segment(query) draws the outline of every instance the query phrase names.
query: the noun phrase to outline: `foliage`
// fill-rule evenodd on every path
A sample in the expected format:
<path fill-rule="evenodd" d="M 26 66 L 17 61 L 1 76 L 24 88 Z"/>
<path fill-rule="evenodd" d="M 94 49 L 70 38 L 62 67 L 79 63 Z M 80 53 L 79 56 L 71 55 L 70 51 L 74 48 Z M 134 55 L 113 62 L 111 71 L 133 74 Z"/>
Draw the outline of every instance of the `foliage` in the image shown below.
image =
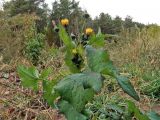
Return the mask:
<path fill-rule="evenodd" d="M 90 47 L 89 47 L 86 49 L 88 54 L 87 56 L 88 60 L 88 64 L 92 71 L 102 73 L 100 74 L 104 74 L 112 76 L 117 80 L 119 84 L 126 93 L 127 93 L 134 98 L 134 99 L 139 100 L 139 98 L 137 94 L 133 88 L 131 84 L 127 78 L 119 75 L 118 71 L 116 69 L 113 65 L 111 61 L 109 60 L 109 56 L 106 51 L 101 50 L 97 50 Z"/>
<path fill-rule="evenodd" d="M 159 26 L 155 25 L 149 25 L 144 28 L 145 25 L 133 21 L 131 17 L 127 16 L 124 21 L 118 16 L 116 18 L 112 18 L 109 14 L 101 13 L 100 16 L 93 20 L 88 15 L 88 19 L 84 18 L 87 12 L 82 10 L 79 6 L 79 3 L 74 1 L 66 0 L 55 1 L 53 4 L 53 10 L 51 14 L 48 14 L 47 6 L 43 0 L 38 1 L 36 0 L 29 1 L 21 0 L 11 0 L 11 2 L 7 2 L 4 6 L 4 11 L 0 11 L 0 50 L 4 57 L 4 62 L 21 55 L 25 45 L 25 53 L 35 66 L 39 63 L 39 59 L 44 43 L 44 35 L 37 32 L 40 32 L 46 24 L 47 20 L 49 21 L 48 25 L 45 32 L 50 45 L 52 46 L 53 42 L 59 47 L 60 46 L 65 45 L 65 61 L 72 74 L 63 78 L 62 80 L 57 79 L 49 81 L 48 76 L 51 72 L 50 68 L 40 72 L 34 67 L 29 68 L 22 66 L 18 66 L 18 72 L 23 86 L 31 88 L 35 90 L 39 90 L 39 82 L 42 82 L 43 92 L 43 97 L 47 102 L 50 105 L 59 109 L 70 120 L 74 119 L 84 120 L 88 118 L 87 114 L 86 105 L 89 101 L 92 101 L 95 94 L 99 94 L 107 74 L 117 81 L 121 88 L 132 97 L 137 100 L 139 100 L 139 98 L 128 78 L 120 75 L 119 71 L 117 70 L 104 47 L 106 38 L 112 39 L 116 39 L 117 35 L 109 35 L 112 34 L 120 34 L 123 39 L 121 41 L 127 45 L 123 47 L 130 48 L 135 54 L 126 55 L 127 52 L 122 52 L 117 55 L 121 56 L 117 59 L 118 63 L 125 55 L 126 61 L 132 56 L 134 57 L 128 62 L 139 61 L 143 61 L 143 63 L 138 63 L 138 65 L 133 64 L 129 69 L 131 70 L 131 77 L 134 78 L 138 77 L 144 79 L 141 81 L 141 91 L 145 94 L 159 98 L 159 70 L 157 70 L 159 65 L 158 61 L 159 57 L 158 51 L 159 49 L 158 43 L 159 37 Z M 98 109 L 98 114 L 100 114 L 100 118 L 105 118 L 106 116 L 112 119 L 119 119 L 122 115 L 124 108 L 121 106 L 114 104 L 107 104 L 104 109 Z M 133 116 L 138 119 L 147 120 L 149 115 L 150 120 L 153 118 L 158 119 L 157 114 L 152 112 L 148 113 L 148 116 L 139 111 L 139 110 L 132 102 L 128 102 L 128 106 L 129 117 Z M 68 22 L 71 25 L 64 27 L 59 25 L 59 35 L 53 28 L 51 21 L 53 19 L 58 23 L 61 18 L 68 18 L 69 20 L 74 19 L 75 21 Z M 90 27 L 93 25 L 98 34 L 87 34 L 85 32 L 85 28 Z M 149 49 L 157 49 L 155 56 L 151 56 L 152 50 L 150 52 Z M 139 49 L 131 49 L 132 47 L 127 42 L 133 42 L 135 48 Z M 148 66 L 147 64 L 152 65 L 148 67 L 151 70 L 146 71 L 143 66 Z M 144 55 L 143 60 L 137 59 L 140 55 Z M 37 28 L 32 31 L 32 27 L 36 24 Z M 116 44 L 112 49 L 118 50 Z M 138 44 L 134 44 L 136 38 Z M 91 29 L 89 33 L 94 33 Z M 31 14 L 35 11 L 36 15 Z M 102 28 L 98 31 L 99 26 Z M 151 46 L 152 44 L 156 44 L 155 46 Z M 50 15 L 50 20 L 47 19 Z M 119 63 L 117 65 L 123 64 L 124 63 Z M 37 14 L 40 18 L 40 19 L 36 16 Z M 23 14 L 27 12 L 27 15 Z M 86 44 L 83 44 L 84 40 Z M 123 116 L 125 116 L 124 112 Z"/>
<path fill-rule="evenodd" d="M 82 45 L 77 44 L 73 44 L 72 39 L 68 35 L 65 29 L 65 28 L 60 25 L 59 26 L 59 35 L 61 39 L 64 43 L 66 48 L 66 55 L 70 54 L 70 56 L 67 56 L 66 63 L 70 63 L 69 65 L 71 72 L 76 73 L 65 77 L 65 78 L 59 81 L 52 84 L 50 82 L 52 81 L 46 81 L 46 76 L 44 79 L 42 72 L 40 78 L 37 74 L 37 76 L 35 80 L 27 78 L 33 82 L 33 81 L 42 80 L 43 84 L 44 92 L 45 90 L 44 96 L 48 101 L 51 106 L 57 106 L 62 113 L 64 113 L 68 120 L 73 120 L 77 119 L 78 120 L 82 119 L 86 120 L 87 116 L 84 114 L 85 106 L 88 102 L 92 100 L 95 94 L 99 93 L 103 85 L 103 82 L 105 78 L 103 75 L 109 75 L 117 79 L 118 82 L 124 91 L 134 98 L 134 99 L 139 100 L 139 98 L 133 87 L 129 81 L 129 80 L 119 75 L 118 71 L 116 69 L 113 64 L 110 60 L 107 51 L 106 51 L 101 48 L 93 48 L 91 42 L 90 45 L 86 46 L 85 49 L 81 47 L 81 50 L 86 52 L 87 63 L 86 66 L 78 68 L 80 67 L 75 66 L 77 61 L 73 61 L 73 57 L 75 57 L 75 53 L 82 56 L 85 54 L 81 53 L 79 47 Z M 18 72 L 20 75 L 21 79 L 27 83 L 26 88 L 30 82 L 22 76 L 28 76 L 27 74 L 25 75 L 20 71 L 27 71 L 24 73 L 29 73 L 33 74 L 31 68 L 20 67 L 18 68 Z M 94 42 L 100 42 L 104 40 L 104 37 L 101 38 L 100 35 L 103 36 L 101 33 L 98 33 L 94 39 L 98 40 Z M 54 105 L 54 100 L 59 96 L 60 96 L 60 98 L 56 104 Z M 35 90 L 37 90 L 38 82 L 35 82 L 34 87 L 32 86 Z M 81 58 L 85 61 L 85 56 Z M 34 69 L 35 74 L 38 73 Z M 98 41 L 100 37 L 101 39 L 102 40 Z M 98 44 L 102 46 L 104 45 L 102 44 Z M 47 84 L 51 84 L 48 87 Z M 75 49 L 74 52 L 73 51 L 72 53 L 73 49 Z M 46 73 L 50 73 L 48 72 L 43 72 Z M 85 68 L 83 67 L 87 67 L 87 69 Z M 83 73 L 83 69 L 85 69 L 84 71 Z M 67 109 L 70 108 L 69 110 Z"/>
<path fill-rule="evenodd" d="M 39 58 L 41 54 L 42 49 L 44 46 L 44 35 L 39 33 L 35 35 L 35 38 L 34 36 L 28 40 L 27 44 L 26 42 L 24 53 L 25 51 L 24 55 L 25 54 L 29 60 L 32 60 L 30 61 L 34 64 L 32 65 L 37 65 L 39 61 Z"/>
<path fill-rule="evenodd" d="M 114 34 L 113 27 L 113 22 L 111 16 L 109 14 L 101 13 L 99 17 L 98 19 L 97 17 L 97 21 L 98 25 L 96 26 L 98 26 L 102 29 L 102 33 Z"/>
<path fill-rule="evenodd" d="M 12 1 L 5 2 L 3 6 L 4 10 L 9 10 L 9 12 L 10 16 L 14 16 L 18 14 L 31 13 L 35 12 L 36 14 L 37 12 L 39 16 L 40 14 L 40 10 L 43 14 L 44 10 L 43 7 L 45 3 L 44 4 L 44 0 L 10 0 Z"/>
<path fill-rule="evenodd" d="M 105 37 L 106 36 L 101 33 L 101 31 L 100 27 L 97 35 L 92 35 L 89 40 L 89 43 L 88 44 L 93 46 L 96 47 L 101 47 L 105 45 L 105 40 L 104 42 Z"/>
<path fill-rule="evenodd" d="M 160 92 L 159 94 L 160 88 L 160 72 L 155 70 L 150 72 L 148 71 L 147 73 L 147 71 L 143 74 L 142 75 L 142 79 L 146 82 L 140 86 L 142 87 L 140 87 L 145 94 L 151 96 L 155 98 L 160 98 Z"/>
<path fill-rule="evenodd" d="M 38 71 L 35 67 L 27 68 L 23 66 L 19 66 L 18 69 L 19 74 L 22 79 L 22 83 L 25 87 L 29 87 L 35 90 L 38 90 L 38 87 L 39 73 Z"/>
<path fill-rule="evenodd" d="M 99 94 L 100 95 L 95 96 L 93 101 L 92 102 L 87 104 L 86 109 L 90 114 L 90 119 L 103 120 L 109 119 L 110 120 L 129 120 L 133 119 L 140 120 L 158 120 L 160 116 L 155 112 L 151 111 L 146 113 L 142 112 L 132 101 L 123 99 L 118 95 L 113 94 L 109 96 L 104 95 L 105 93 L 104 91 Z"/>
<path fill-rule="evenodd" d="M 122 100 L 122 98 L 118 95 L 112 95 L 114 94 L 109 95 L 105 95 L 106 93 L 107 92 L 103 90 L 101 93 L 94 97 L 94 100 L 86 105 L 86 112 L 87 110 L 90 114 L 90 119 L 92 120 L 94 119 L 99 120 L 103 120 L 107 119 L 112 120 L 125 120 L 125 118 L 129 117 L 129 116 L 126 110 L 126 105 L 124 100 Z M 126 119 L 129 120 L 129 119 L 130 118 Z"/>
<path fill-rule="evenodd" d="M 102 33 L 105 34 L 115 34 L 115 35 L 119 34 L 124 30 L 122 29 L 126 29 L 130 31 L 130 30 L 136 26 L 140 29 L 144 28 L 145 26 L 145 25 L 141 23 L 135 22 L 131 19 L 133 18 L 129 16 L 126 16 L 125 20 L 122 20 L 122 18 L 118 16 L 117 16 L 114 18 L 113 18 L 108 14 L 106 14 L 102 12 L 103 13 L 99 13 L 101 14 L 93 20 L 93 24 L 94 28 L 98 30 L 98 26 L 99 27 L 102 29 Z"/>
<path fill-rule="evenodd" d="M 160 119 L 160 115 L 153 111 L 151 111 L 147 113 L 148 117 L 152 120 L 156 120 Z"/>
<path fill-rule="evenodd" d="M 130 101 L 128 101 L 128 112 L 133 115 L 136 119 L 141 120 L 149 120 L 148 116 L 140 112 L 140 110 L 136 107 L 134 103 Z"/>
<path fill-rule="evenodd" d="M 159 116 L 156 112 L 152 111 L 148 112 L 149 113 L 145 113 L 139 112 L 141 111 L 137 108 L 139 107 L 136 107 L 134 103 L 130 101 L 127 101 L 128 105 L 128 111 L 131 115 L 132 113 L 136 119 L 141 120 L 156 120 L 160 119 L 160 114 Z"/>
<path fill-rule="evenodd" d="M 22 56 L 22 52 L 25 46 L 25 42 L 27 42 L 27 39 L 25 39 L 25 36 L 33 36 L 33 33 L 31 33 L 31 29 L 35 23 L 35 21 L 39 18 L 34 14 L 29 15 L 23 14 L 25 15 L 19 15 L 12 17 L 7 17 L 6 12 L 5 16 L 0 17 L 0 47 L 2 55 L 4 59 L 4 63 L 10 63 L 10 61 L 11 61 L 16 58 L 16 59 Z"/>
<path fill-rule="evenodd" d="M 8 16 L 11 17 L 15 16 L 19 14 L 33 14 L 33 13 L 41 19 L 37 20 L 36 21 L 36 27 L 38 32 L 43 32 L 44 30 L 45 25 L 46 27 L 47 22 L 47 18 L 49 10 L 48 5 L 43 1 L 45 0 L 11 0 L 6 2 L 5 2 L 3 6 L 3 9 L 6 11 L 8 11 Z"/>

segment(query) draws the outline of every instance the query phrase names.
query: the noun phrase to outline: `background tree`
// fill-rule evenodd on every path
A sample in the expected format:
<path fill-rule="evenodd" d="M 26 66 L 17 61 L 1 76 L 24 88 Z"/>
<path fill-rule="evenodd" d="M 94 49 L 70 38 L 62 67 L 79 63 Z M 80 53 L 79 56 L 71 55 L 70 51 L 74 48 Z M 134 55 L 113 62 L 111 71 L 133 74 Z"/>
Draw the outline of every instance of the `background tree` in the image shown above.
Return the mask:
<path fill-rule="evenodd" d="M 120 33 L 122 29 L 123 23 L 123 21 L 121 17 L 117 16 L 116 16 L 113 21 L 113 27 L 114 25 L 113 29 L 114 33 Z"/>
<path fill-rule="evenodd" d="M 114 26 L 112 18 L 109 14 L 101 13 L 98 18 L 97 16 L 95 20 L 94 19 L 95 22 L 93 23 L 96 23 L 96 26 L 101 28 L 103 34 L 104 33 L 113 34 L 114 33 L 113 28 Z"/>
<path fill-rule="evenodd" d="M 125 20 L 124 21 L 124 26 L 125 28 L 129 28 L 134 27 L 135 24 L 133 23 L 132 18 L 131 16 L 126 16 Z"/>
<path fill-rule="evenodd" d="M 47 23 L 47 18 L 49 10 L 48 5 L 43 1 L 45 0 L 10 0 L 12 1 L 5 2 L 3 6 L 4 11 L 8 11 L 8 16 L 12 17 L 17 15 L 20 14 L 30 14 L 34 13 L 39 17 L 41 17 L 39 18 L 41 19 L 36 21 L 37 30 L 38 32 L 42 32 Z"/>

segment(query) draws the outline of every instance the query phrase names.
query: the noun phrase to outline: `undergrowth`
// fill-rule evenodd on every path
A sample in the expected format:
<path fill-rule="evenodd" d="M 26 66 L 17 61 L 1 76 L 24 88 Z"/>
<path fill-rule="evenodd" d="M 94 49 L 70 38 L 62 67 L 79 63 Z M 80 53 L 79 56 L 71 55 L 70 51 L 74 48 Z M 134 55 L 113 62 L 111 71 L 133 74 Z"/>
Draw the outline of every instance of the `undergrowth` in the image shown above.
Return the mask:
<path fill-rule="evenodd" d="M 100 28 L 97 34 L 94 34 L 92 28 L 86 28 L 85 34 L 80 34 L 76 37 L 70 36 L 67 31 L 67 27 L 69 23 L 68 19 L 63 19 L 58 26 L 59 30 L 57 31 L 59 35 L 65 46 L 65 52 L 64 50 L 65 58 L 65 62 L 69 69 L 71 73 L 60 80 L 58 79 L 48 80 L 48 76 L 51 72 L 50 68 L 46 69 L 39 73 L 39 71 L 34 67 L 29 68 L 24 66 L 18 66 L 18 73 L 22 81 L 23 86 L 31 88 L 36 91 L 40 90 L 39 86 L 39 82 L 43 83 L 42 84 L 43 97 L 47 102 L 51 106 L 60 110 L 65 116 L 69 120 L 85 120 L 90 119 L 91 115 L 86 108 L 87 103 L 93 100 L 95 94 L 99 94 L 101 90 L 106 79 L 106 75 L 110 76 L 115 79 L 123 90 L 125 92 L 133 98 L 138 101 L 139 97 L 129 80 L 126 76 L 122 76 L 114 65 L 112 61 L 110 60 L 108 52 L 104 48 L 105 43 L 104 41 L 105 35 L 101 34 Z M 101 112 L 106 112 L 105 114 L 101 114 L 97 116 L 97 119 L 102 118 L 101 117 L 105 119 L 109 116 L 109 119 L 131 119 L 133 116 L 138 119 L 149 120 L 149 116 L 142 114 L 132 101 L 127 101 L 128 105 L 127 110 L 128 117 L 124 111 L 123 113 L 123 108 L 112 103 L 112 104 L 105 105 L 106 109 Z M 107 88 L 112 89 L 112 84 Z M 94 100 L 98 103 L 99 100 Z M 103 109 L 104 106 L 99 106 Z M 152 112 L 152 117 L 155 117 Z M 107 96 L 101 96 L 102 98 Z M 110 112 L 111 109 L 114 112 Z M 109 112 L 107 115 L 107 110 Z M 92 109 L 89 110 L 93 111 Z"/>

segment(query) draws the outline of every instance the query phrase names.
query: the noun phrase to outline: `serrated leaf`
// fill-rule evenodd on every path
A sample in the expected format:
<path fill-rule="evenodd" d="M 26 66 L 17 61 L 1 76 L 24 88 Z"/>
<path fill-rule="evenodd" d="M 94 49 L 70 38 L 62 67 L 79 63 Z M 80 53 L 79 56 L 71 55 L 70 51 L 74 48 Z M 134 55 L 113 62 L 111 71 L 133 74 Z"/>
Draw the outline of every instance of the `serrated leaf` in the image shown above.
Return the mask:
<path fill-rule="evenodd" d="M 96 73 L 85 74 L 83 73 L 78 73 L 80 74 L 75 74 L 68 76 L 62 80 L 55 86 L 55 90 L 58 91 L 58 92 L 62 98 L 62 99 L 67 101 L 79 112 L 81 112 L 84 108 L 86 103 L 92 99 L 94 94 L 94 93 L 99 92 L 102 86 L 102 79 L 100 74 Z"/>
<path fill-rule="evenodd" d="M 59 25 L 59 30 L 60 28 L 59 34 L 60 38 L 63 42 L 67 48 L 72 49 L 74 48 L 74 44 L 73 44 L 71 39 L 65 29 L 60 23 Z"/>
<path fill-rule="evenodd" d="M 128 94 L 132 97 L 137 100 L 139 100 L 139 97 L 134 89 L 134 88 L 130 82 L 126 77 L 120 76 L 118 72 L 112 62 L 109 58 L 109 54 L 105 50 L 101 49 L 96 49 L 90 46 L 88 46 L 86 47 L 87 57 L 87 62 L 89 67 L 92 71 L 107 75 L 109 75 L 115 78 L 118 82 L 121 88 Z"/>
<path fill-rule="evenodd" d="M 53 106 L 53 103 L 54 101 L 59 95 L 54 89 L 55 84 L 57 84 L 57 81 L 55 80 L 50 81 L 48 80 L 43 80 L 43 97 L 47 102 L 49 105 Z"/>
<path fill-rule="evenodd" d="M 18 66 L 17 71 L 19 75 L 22 82 L 22 85 L 25 87 L 32 88 L 34 90 L 38 90 L 38 86 L 39 74 L 38 70 L 34 67 L 27 68 L 27 67 L 22 66 Z"/>
<path fill-rule="evenodd" d="M 52 71 L 52 69 L 50 68 L 43 70 L 39 78 L 42 79 L 47 79 L 49 75 Z"/>
<path fill-rule="evenodd" d="M 63 100 L 61 101 L 60 101 L 58 105 L 61 112 L 64 113 L 67 119 L 68 120 L 87 120 L 87 117 L 80 113 L 76 111 L 76 109 L 68 102 Z"/>
<path fill-rule="evenodd" d="M 153 111 L 148 112 L 147 114 L 150 119 L 151 120 L 160 120 L 160 115 L 157 113 Z"/>

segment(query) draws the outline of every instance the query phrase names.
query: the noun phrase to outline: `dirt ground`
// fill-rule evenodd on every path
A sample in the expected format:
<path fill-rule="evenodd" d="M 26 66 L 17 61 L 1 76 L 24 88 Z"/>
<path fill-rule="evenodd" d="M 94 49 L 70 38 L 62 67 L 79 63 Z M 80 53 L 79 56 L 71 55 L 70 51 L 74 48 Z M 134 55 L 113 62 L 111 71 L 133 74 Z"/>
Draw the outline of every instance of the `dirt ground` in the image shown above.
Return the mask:
<path fill-rule="evenodd" d="M 15 72 L 7 73 L 0 72 L 0 120 L 65 120 L 63 116 L 59 114 L 57 110 L 54 110 L 47 105 L 43 100 L 41 96 L 42 96 L 42 94 L 41 92 L 37 93 L 34 93 L 33 91 L 23 88 L 20 84 L 20 80 L 17 76 Z"/>

